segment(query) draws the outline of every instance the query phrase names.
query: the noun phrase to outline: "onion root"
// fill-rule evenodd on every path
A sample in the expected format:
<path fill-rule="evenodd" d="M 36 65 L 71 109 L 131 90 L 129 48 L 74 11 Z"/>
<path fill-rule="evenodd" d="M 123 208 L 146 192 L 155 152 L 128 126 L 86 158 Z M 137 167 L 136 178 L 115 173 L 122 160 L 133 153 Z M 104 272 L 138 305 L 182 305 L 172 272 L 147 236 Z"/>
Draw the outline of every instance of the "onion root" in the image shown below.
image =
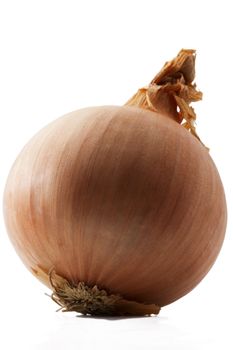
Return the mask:
<path fill-rule="evenodd" d="M 160 310 L 160 307 L 154 304 L 145 304 L 125 299 L 119 295 L 115 294 L 108 294 L 104 289 L 99 289 L 96 285 L 92 287 L 87 286 L 84 282 L 80 282 L 77 284 L 73 284 L 69 282 L 64 278 L 60 276 L 52 269 L 49 273 L 49 279 L 53 292 L 51 296 L 52 300 L 56 302 L 60 307 L 57 311 L 64 311 L 62 312 L 73 311 L 86 315 L 88 314 L 98 316 L 144 316 L 154 314 L 158 314 Z"/>

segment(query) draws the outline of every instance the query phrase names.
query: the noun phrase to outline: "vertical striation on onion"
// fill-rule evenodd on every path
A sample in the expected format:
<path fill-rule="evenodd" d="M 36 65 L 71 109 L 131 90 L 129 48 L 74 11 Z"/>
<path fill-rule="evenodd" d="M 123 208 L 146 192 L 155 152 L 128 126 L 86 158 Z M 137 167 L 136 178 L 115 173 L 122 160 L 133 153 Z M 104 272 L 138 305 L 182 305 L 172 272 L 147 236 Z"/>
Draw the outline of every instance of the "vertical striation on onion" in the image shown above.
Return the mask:
<path fill-rule="evenodd" d="M 123 107 L 107 106 L 82 109 L 63 116 L 44 128 L 29 141 L 16 160 L 8 177 L 4 197 L 4 213 L 8 234 L 19 256 L 32 273 L 52 290 L 52 299 L 60 305 L 63 311 L 73 311 L 95 315 L 143 315 L 158 314 L 161 307 L 173 302 L 192 290 L 205 276 L 215 261 L 223 242 L 226 226 L 226 203 L 223 187 L 217 169 L 206 148 L 200 140 L 195 129 L 196 114 L 190 104 L 201 99 L 202 95 L 193 82 L 195 75 L 195 50 L 181 50 L 177 57 L 166 64 L 147 87 L 140 89 Z"/>

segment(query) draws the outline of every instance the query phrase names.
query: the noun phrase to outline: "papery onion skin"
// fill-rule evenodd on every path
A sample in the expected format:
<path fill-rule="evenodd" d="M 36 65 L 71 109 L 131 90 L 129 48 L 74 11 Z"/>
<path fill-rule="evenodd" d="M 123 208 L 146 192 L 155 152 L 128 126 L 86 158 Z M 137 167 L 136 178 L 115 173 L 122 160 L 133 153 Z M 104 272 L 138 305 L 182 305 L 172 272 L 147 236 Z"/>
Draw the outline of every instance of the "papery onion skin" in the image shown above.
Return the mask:
<path fill-rule="evenodd" d="M 131 300 L 164 306 L 183 296 L 194 288 L 202 279 L 213 265 L 222 245 L 226 227 L 226 205 L 223 187 L 217 170 L 207 150 L 197 139 L 175 121 L 163 114 L 128 106 L 121 107 L 106 106 L 83 109 L 69 114 L 53 122 L 37 134 L 25 147 L 17 159 L 10 173 L 5 190 L 4 203 L 4 212 L 9 236 L 23 262 L 32 271 L 44 271 L 46 276 L 51 268 L 55 268 L 57 273 L 69 281 L 76 282 L 82 281 L 91 286 L 95 285 Z M 50 287 L 48 279 L 42 279 Z"/>

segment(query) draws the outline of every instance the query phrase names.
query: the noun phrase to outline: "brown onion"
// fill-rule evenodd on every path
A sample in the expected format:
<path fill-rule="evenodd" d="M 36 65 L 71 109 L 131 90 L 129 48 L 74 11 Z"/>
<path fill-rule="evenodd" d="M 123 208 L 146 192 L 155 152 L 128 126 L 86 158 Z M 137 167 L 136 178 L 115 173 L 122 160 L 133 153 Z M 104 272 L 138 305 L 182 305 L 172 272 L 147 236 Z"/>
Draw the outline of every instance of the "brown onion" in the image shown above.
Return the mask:
<path fill-rule="evenodd" d="M 221 248 L 226 226 L 226 205 L 223 187 L 217 170 L 206 148 L 200 141 L 194 127 L 195 114 L 189 102 L 200 100 L 202 96 L 193 83 L 195 56 L 194 50 L 182 50 L 177 57 L 165 65 L 148 87 L 140 89 L 124 107 L 109 106 L 88 108 L 76 111 L 58 119 L 40 131 L 25 147 L 18 157 L 10 173 L 5 190 L 4 209 L 7 228 L 11 240 L 23 262 L 40 280 L 53 290 L 52 298 L 65 310 L 72 310 L 84 313 L 118 315 L 133 314 L 138 315 L 158 313 L 160 308 L 182 297 L 197 285 L 211 268 Z"/>

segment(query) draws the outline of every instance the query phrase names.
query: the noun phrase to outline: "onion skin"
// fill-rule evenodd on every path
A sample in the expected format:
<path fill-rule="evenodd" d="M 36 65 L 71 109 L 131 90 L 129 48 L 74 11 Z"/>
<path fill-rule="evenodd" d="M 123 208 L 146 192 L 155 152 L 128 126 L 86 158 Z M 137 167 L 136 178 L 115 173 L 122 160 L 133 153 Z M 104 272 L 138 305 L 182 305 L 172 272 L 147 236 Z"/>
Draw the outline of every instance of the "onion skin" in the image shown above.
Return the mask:
<path fill-rule="evenodd" d="M 96 285 L 112 293 L 121 295 L 125 298 L 147 304 L 154 303 L 161 307 L 175 301 L 189 292 L 203 279 L 215 261 L 223 242 L 226 226 L 226 204 L 223 187 L 217 170 L 206 148 L 192 135 L 175 121 L 163 114 L 129 106 L 119 107 L 106 106 L 83 109 L 69 114 L 46 126 L 27 144 L 15 162 L 8 178 L 4 198 L 4 212 L 8 233 L 15 248 L 25 265 L 50 287 L 48 278 L 42 276 L 38 271 L 43 271 L 46 277 L 52 267 L 64 278 L 75 283 L 82 281 L 91 286 Z"/>

